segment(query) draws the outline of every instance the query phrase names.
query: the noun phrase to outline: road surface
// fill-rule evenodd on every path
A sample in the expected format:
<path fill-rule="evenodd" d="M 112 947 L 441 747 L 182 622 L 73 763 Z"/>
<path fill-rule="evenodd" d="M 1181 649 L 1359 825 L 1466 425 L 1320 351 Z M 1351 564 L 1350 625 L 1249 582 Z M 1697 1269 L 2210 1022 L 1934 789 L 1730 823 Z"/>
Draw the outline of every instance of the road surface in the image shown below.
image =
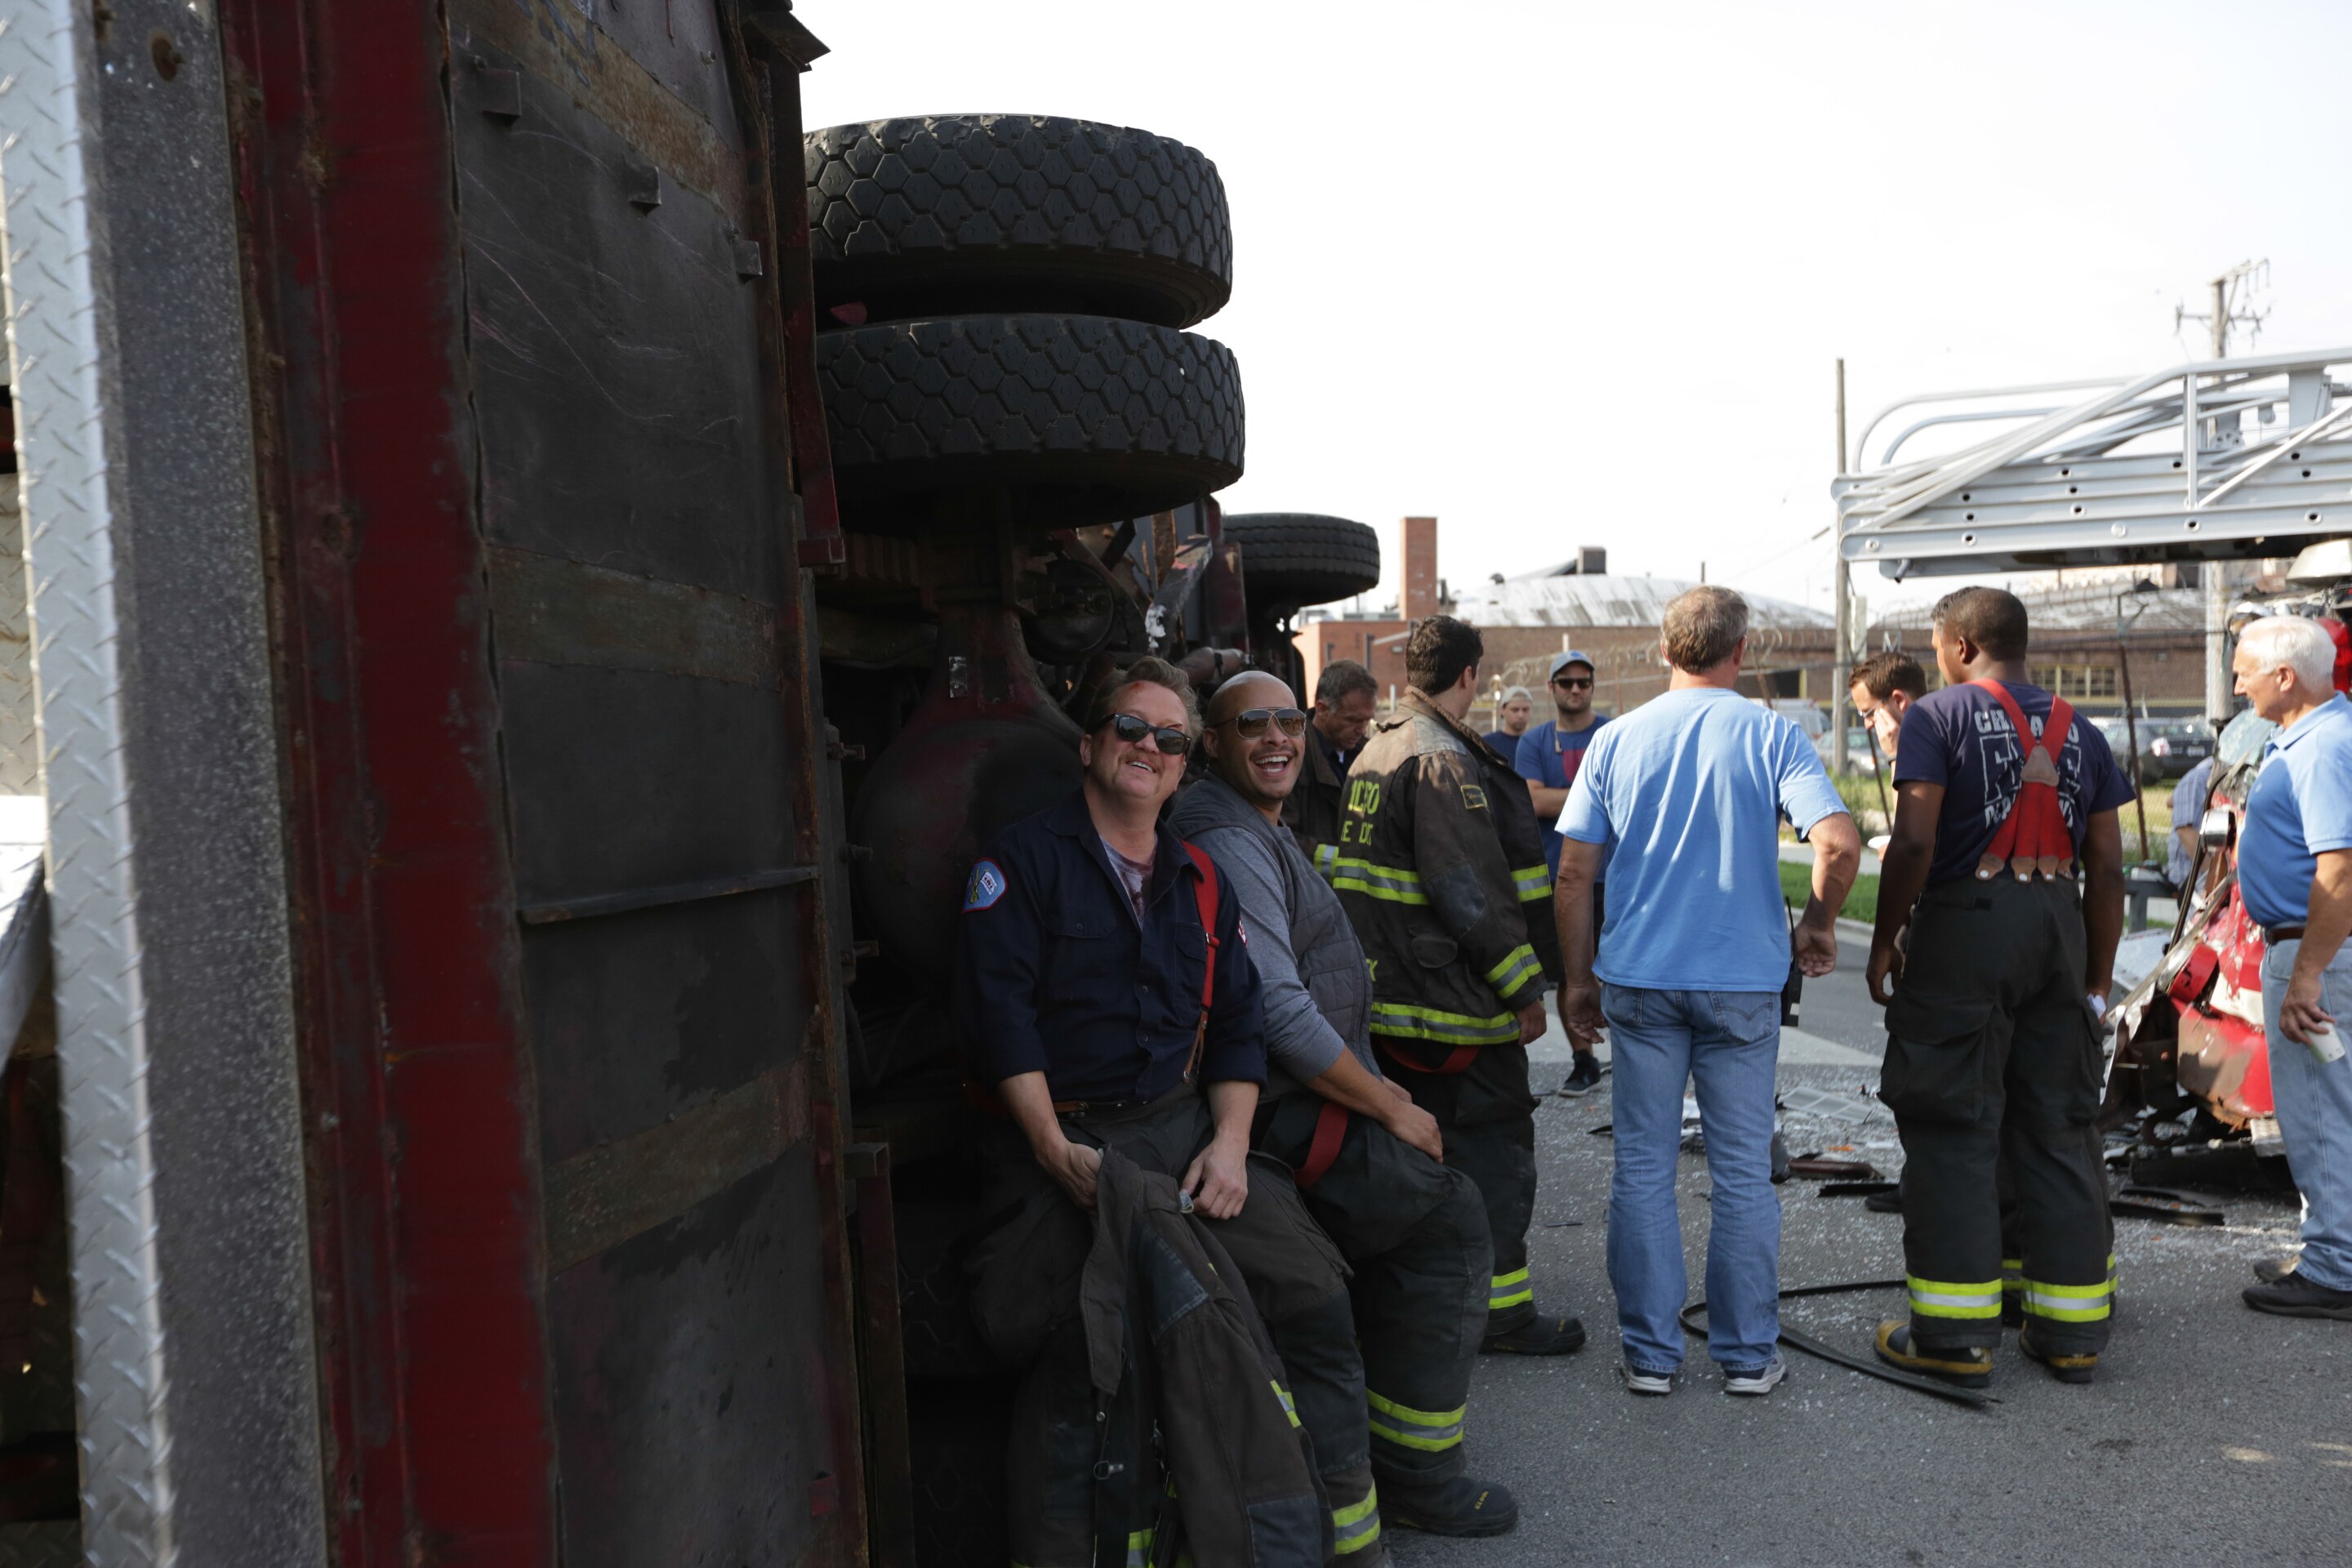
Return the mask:
<path fill-rule="evenodd" d="M 1592 1339 L 1580 1355 L 1549 1362 L 1484 1358 L 1473 1387 L 1467 1442 L 1474 1470 L 1510 1485 L 1524 1511 L 1519 1531 L 1503 1540 L 1451 1542 L 1394 1531 L 1391 1547 L 1402 1567 L 1534 1568 L 1534 1564 L 1767 1564 L 1810 1568 L 1999 1564 L 2093 1568 L 2243 1563 L 2315 1564 L 2352 1561 L 2352 1325 L 2261 1317 L 2238 1301 L 2251 1263 L 2288 1245 L 2296 1219 L 2290 1201 L 2219 1194 L 2230 1224 L 2201 1231 L 2117 1221 L 2123 1305 L 2098 1384 L 2060 1386 L 2005 1343 L 1997 1359 L 1997 1406 L 1970 1411 L 1792 1353 L 1792 1377 L 1767 1399 L 1727 1398 L 1699 1341 L 1671 1398 L 1634 1399 L 1616 1381 L 1617 1339 L 1602 1260 L 1611 1140 L 1587 1131 L 1611 1119 L 1606 1081 L 1584 1101 L 1549 1099 L 1537 1114 L 1540 1188 L 1531 1251 L 1539 1300 L 1581 1312 Z M 1861 988 L 1862 944 L 1842 941 L 1840 972 L 1806 988 L 1802 1033 L 1783 1054 L 1782 1097 L 1815 1108 L 1787 1118 L 1793 1149 L 1847 1142 L 1891 1175 L 1900 1165 L 1892 1126 L 1864 1095 L 1877 1075 L 1877 1013 Z M 1787 1284 L 1901 1276 L 1900 1219 L 1819 1195 L 1801 1178 L 1784 1186 L 1783 1276 Z M 1865 1355 L 1875 1322 L 1900 1307 L 1892 1292 L 1790 1304 L 1787 1321 Z M 1686 1154 L 1679 1193 L 1694 1282 L 1703 1278 L 1706 1164 Z M 1556 1028 L 1536 1049 L 1538 1090 L 1557 1087 L 1568 1053 Z"/>

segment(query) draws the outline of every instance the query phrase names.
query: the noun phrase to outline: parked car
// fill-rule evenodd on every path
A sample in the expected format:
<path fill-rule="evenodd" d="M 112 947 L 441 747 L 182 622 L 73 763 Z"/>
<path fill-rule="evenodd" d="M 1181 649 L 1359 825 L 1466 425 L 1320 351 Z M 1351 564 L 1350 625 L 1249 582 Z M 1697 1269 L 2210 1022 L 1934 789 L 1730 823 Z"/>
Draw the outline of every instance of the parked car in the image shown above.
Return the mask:
<path fill-rule="evenodd" d="M 2139 725 L 2140 773 L 2143 780 L 2175 779 L 2184 776 L 2199 763 L 2214 753 L 2211 731 L 2201 721 L 2177 721 Z"/>

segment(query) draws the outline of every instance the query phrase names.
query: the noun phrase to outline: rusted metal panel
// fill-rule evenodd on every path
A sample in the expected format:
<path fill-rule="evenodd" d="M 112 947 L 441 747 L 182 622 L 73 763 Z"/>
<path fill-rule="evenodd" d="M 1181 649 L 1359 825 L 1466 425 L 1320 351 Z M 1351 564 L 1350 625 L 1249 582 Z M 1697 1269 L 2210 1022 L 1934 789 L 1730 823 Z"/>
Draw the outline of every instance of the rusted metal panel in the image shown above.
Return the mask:
<path fill-rule="evenodd" d="M 813 1312 L 819 1284 L 806 1270 L 809 1239 L 823 1229 L 813 1166 L 805 1151 L 751 1173 L 678 1219 L 641 1235 L 550 1281 L 551 1310 L 558 1321 L 599 1331 L 562 1336 L 555 1349 L 559 1422 L 564 1433 L 565 1568 L 644 1568 L 649 1564 L 706 1565 L 712 1568 L 787 1568 L 841 1561 L 826 1392 L 832 1374 L 824 1337 L 779 1323 L 776 1282 L 805 1287 Z"/>
<path fill-rule="evenodd" d="M 463 229 L 474 399 L 478 412 L 482 526 L 491 543 L 771 605 L 778 594 L 775 504 L 763 482 L 760 410 L 766 400 L 751 323 L 761 281 L 738 275 L 739 226 L 657 154 L 649 161 L 680 184 L 656 206 L 634 203 L 631 170 L 646 168 L 649 155 L 531 67 L 477 38 L 452 37 L 459 55 L 520 71 L 523 114 L 511 121 L 478 112 L 456 114 L 456 195 Z"/>
<path fill-rule="evenodd" d="M 751 1174 L 775 1163 L 806 1136 L 806 1064 L 796 1061 L 791 1068 L 772 1070 L 644 1132 L 594 1147 L 547 1169 L 546 1199 L 549 1272 L 554 1275 L 674 1219 Z"/>
<path fill-rule="evenodd" d="M 436 6 L 400 0 L 352 8 L 309 0 L 224 0 L 253 300 L 248 326 L 278 381 L 259 409 L 266 510 L 279 545 L 278 673 L 296 813 L 291 827 L 314 1209 L 312 1228 L 331 1442 L 327 1481 L 338 1561 L 347 1564 L 551 1564 L 556 1558 L 555 1491 L 531 1070 L 522 1032 L 475 473 L 444 66 L 447 41 Z"/>
<path fill-rule="evenodd" d="M 745 197 L 740 132 L 719 61 L 715 6 L 666 0 L 661 6 L 605 7 L 603 24 L 566 0 L 459 0 L 450 6 L 454 65 L 490 71 L 520 64 L 542 82 L 558 85 L 574 101 L 690 188 L 740 221 Z M 505 54 L 509 61 L 474 68 L 473 58 L 490 49 Z"/>
<path fill-rule="evenodd" d="M 547 924 L 597 918 L 665 906 L 775 889 L 817 879 L 821 872 L 814 867 L 795 867 L 729 874 L 700 880 L 521 906 L 518 915 L 527 924 Z M 5 992 L 0 992 L 0 1016 L 5 1016 Z"/>
<path fill-rule="evenodd" d="M 908 1460 L 910 1446 L 899 1297 L 899 1272 L 891 1184 L 891 1151 L 887 1143 L 862 1142 L 848 1146 L 845 1163 L 857 1199 L 856 1242 L 860 1305 L 860 1348 L 867 1448 L 867 1494 L 874 1560 L 878 1568 L 915 1568 L 913 1490 Z"/>
<path fill-rule="evenodd" d="M 498 648 L 501 659 L 642 671 L 772 688 L 775 679 L 773 611 L 754 600 L 530 552 L 499 548 L 488 552 Z"/>

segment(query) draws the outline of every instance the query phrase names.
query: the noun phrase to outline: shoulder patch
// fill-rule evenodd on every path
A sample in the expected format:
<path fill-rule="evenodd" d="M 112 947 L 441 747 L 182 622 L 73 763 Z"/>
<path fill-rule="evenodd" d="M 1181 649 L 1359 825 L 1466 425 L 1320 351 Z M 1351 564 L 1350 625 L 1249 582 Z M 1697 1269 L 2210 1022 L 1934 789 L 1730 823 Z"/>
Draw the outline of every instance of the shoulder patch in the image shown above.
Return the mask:
<path fill-rule="evenodd" d="M 1246 921 L 1237 915 L 1236 920 L 1236 931 L 1244 948 L 1249 942 Z"/>
<path fill-rule="evenodd" d="M 968 886 L 966 899 L 962 907 L 963 913 L 991 909 L 1003 895 L 1009 885 L 1000 868 L 992 860 L 983 858 L 974 865 Z"/>
<path fill-rule="evenodd" d="M 1486 795 L 1482 786 L 1465 783 L 1460 788 L 1465 808 L 1473 810 L 1486 809 L 1487 804 Z"/>

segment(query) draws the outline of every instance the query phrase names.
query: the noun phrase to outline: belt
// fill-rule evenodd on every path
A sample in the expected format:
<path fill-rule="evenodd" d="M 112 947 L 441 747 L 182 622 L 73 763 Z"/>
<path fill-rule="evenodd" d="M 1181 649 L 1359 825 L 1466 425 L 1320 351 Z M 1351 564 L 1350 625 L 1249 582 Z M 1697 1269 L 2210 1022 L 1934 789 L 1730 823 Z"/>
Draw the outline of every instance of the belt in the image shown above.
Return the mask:
<path fill-rule="evenodd" d="M 2286 941 L 2298 940 L 2304 937 L 2305 930 L 2305 924 L 2299 923 L 2262 927 L 2262 933 L 2266 945 L 2274 945 Z"/>

